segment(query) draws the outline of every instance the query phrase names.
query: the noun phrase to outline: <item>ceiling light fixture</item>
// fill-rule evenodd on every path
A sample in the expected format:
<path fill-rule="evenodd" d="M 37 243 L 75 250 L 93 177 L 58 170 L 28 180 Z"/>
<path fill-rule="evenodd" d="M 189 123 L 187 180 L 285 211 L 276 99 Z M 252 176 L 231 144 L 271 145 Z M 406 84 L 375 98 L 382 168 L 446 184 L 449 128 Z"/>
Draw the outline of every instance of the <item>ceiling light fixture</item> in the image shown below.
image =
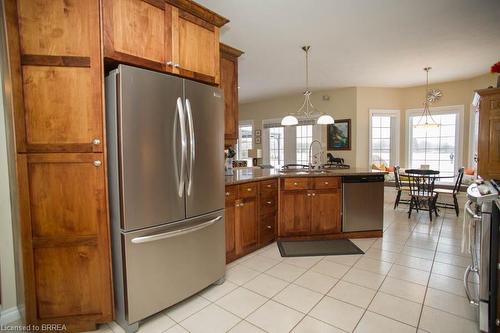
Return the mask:
<path fill-rule="evenodd" d="M 306 89 L 303 94 L 304 96 L 304 101 L 302 105 L 299 109 L 295 114 L 288 115 L 283 118 L 280 125 L 287 126 L 291 126 L 298 125 L 299 123 L 298 117 L 303 117 L 307 119 L 316 118 L 314 117 L 319 115 L 317 120 L 317 124 L 322 125 L 334 124 L 334 120 L 332 116 L 325 114 L 320 113 L 314 106 L 310 100 L 311 92 L 309 89 L 309 54 L 310 46 L 303 46 L 302 49 L 306 55 Z"/>
<path fill-rule="evenodd" d="M 433 118 L 430 111 L 430 108 L 433 103 L 438 101 L 442 96 L 441 90 L 435 89 L 429 90 L 429 72 L 433 67 L 425 67 L 423 71 L 426 71 L 426 90 L 425 99 L 423 103 L 424 109 L 422 114 L 417 124 L 414 125 L 415 128 L 432 128 L 441 126 Z"/>

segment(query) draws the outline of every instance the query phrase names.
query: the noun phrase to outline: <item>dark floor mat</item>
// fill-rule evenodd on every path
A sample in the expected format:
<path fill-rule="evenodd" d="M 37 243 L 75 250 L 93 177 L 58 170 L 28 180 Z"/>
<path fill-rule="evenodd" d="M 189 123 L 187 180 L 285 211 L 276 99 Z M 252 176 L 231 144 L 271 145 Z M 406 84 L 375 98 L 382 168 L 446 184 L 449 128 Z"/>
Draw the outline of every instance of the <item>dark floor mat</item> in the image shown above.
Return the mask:
<path fill-rule="evenodd" d="M 365 254 L 362 250 L 357 247 L 354 243 L 347 239 L 338 239 L 334 240 L 302 240 L 280 241 L 277 242 L 280 253 L 282 257 L 318 256 L 333 255 L 342 255 Z"/>

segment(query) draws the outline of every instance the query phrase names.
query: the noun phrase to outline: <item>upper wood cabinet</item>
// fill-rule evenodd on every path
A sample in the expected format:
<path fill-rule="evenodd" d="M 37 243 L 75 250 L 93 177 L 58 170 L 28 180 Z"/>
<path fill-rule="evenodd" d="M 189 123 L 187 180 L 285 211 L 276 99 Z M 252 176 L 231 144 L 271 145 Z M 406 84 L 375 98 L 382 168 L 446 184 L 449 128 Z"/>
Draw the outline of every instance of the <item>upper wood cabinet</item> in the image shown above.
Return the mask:
<path fill-rule="evenodd" d="M 12 75 L 13 85 L 20 96 L 16 101 L 14 117 L 16 130 L 16 144 L 18 152 L 103 152 L 103 141 L 102 82 L 102 63 L 100 50 L 99 5 L 98 0 L 73 1 L 55 0 L 51 1 L 33 0 L 18 0 L 16 16 L 9 27 L 18 35 L 17 43 L 11 46 L 11 55 L 16 55 L 10 65 L 18 67 L 21 75 Z"/>
<path fill-rule="evenodd" d="M 496 88 L 497 89 L 488 89 L 480 90 L 477 92 L 480 96 L 479 121 L 478 156 L 478 174 L 485 179 L 498 179 L 500 176 L 500 89 Z"/>
<path fill-rule="evenodd" d="M 242 55 L 243 52 L 227 45 L 220 43 L 220 87 L 224 90 L 225 112 L 225 139 L 228 144 L 234 144 L 238 138 L 238 61 L 238 57 Z"/>
<path fill-rule="evenodd" d="M 229 21 L 228 20 L 189 0 L 103 0 L 104 52 L 104 57 L 109 60 L 171 73 L 215 85 L 219 84 L 220 71 L 219 66 L 219 28 Z"/>

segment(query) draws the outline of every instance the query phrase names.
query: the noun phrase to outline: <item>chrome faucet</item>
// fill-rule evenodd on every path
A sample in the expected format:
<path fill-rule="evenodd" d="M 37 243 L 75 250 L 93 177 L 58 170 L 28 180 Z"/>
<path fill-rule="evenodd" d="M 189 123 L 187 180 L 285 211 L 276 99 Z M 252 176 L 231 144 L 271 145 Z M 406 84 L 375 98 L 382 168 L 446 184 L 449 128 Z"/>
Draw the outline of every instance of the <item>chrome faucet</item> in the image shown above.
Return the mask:
<path fill-rule="evenodd" d="M 320 147 L 320 166 L 321 164 L 321 158 L 323 155 L 323 150 L 321 142 L 318 140 L 313 140 L 310 145 L 309 148 L 309 168 L 312 169 L 313 169 L 312 160 L 312 148 L 314 143 L 318 143 Z"/>

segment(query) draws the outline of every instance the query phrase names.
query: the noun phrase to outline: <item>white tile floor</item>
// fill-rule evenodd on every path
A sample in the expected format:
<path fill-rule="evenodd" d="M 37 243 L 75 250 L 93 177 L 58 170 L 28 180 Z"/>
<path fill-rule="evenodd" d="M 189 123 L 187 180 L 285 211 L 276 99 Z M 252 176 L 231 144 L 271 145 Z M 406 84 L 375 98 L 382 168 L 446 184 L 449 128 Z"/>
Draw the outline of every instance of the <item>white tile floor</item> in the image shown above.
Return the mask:
<path fill-rule="evenodd" d="M 291 258 L 282 258 L 275 243 L 230 264 L 226 276 L 226 282 L 219 286 L 214 286 L 146 321 L 140 328 L 140 332 L 155 333 L 191 332 L 195 333 L 240 332 L 374 332 L 454 332 L 477 332 L 477 312 L 468 305 L 461 281 L 465 267 L 470 261 L 469 255 L 461 250 L 462 228 L 462 213 L 458 219 L 452 210 L 441 211 L 441 216 L 430 223 L 427 212 L 413 213 L 411 219 L 407 218 L 407 205 L 393 210 L 394 189 L 386 188 L 384 227 L 384 237 L 380 239 L 357 239 L 352 241 L 367 253 L 362 255 Z M 100 326 L 100 331 L 119 333 L 123 331 L 115 324 Z"/>

